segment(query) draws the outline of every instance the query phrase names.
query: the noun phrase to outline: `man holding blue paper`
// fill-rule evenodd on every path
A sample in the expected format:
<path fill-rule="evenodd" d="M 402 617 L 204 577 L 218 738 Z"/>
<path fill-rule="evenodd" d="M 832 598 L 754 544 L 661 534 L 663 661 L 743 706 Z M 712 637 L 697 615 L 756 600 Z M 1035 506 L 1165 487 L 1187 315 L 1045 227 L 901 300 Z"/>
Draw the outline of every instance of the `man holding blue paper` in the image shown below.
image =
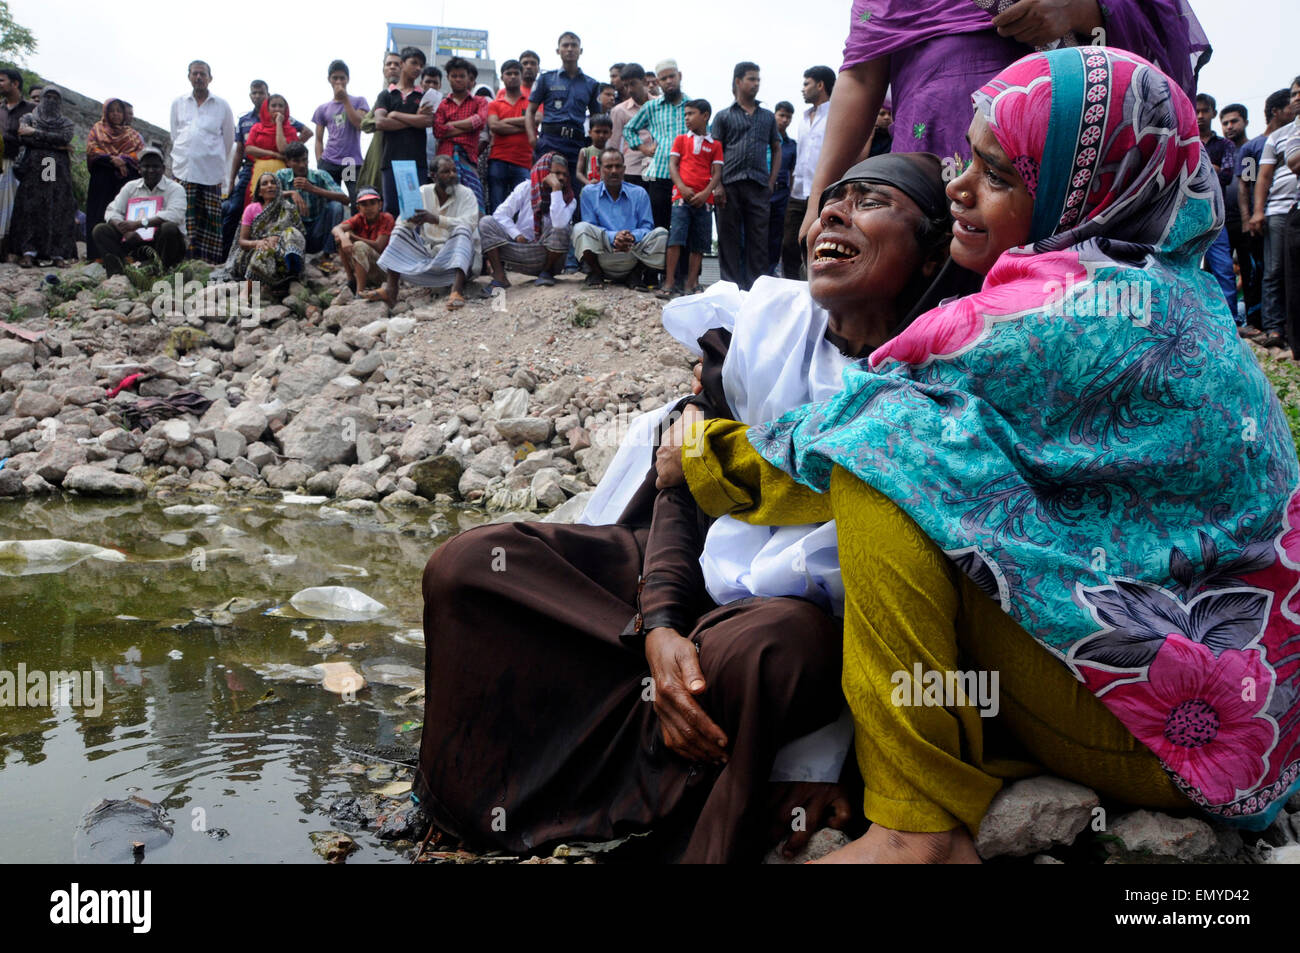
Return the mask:
<path fill-rule="evenodd" d="M 450 156 L 438 155 L 433 164 L 434 184 L 419 186 L 419 206 L 407 214 L 414 197 L 407 188 L 398 196 L 404 218 L 393 231 L 389 242 L 377 264 L 388 273 L 385 287 L 365 295 L 370 300 L 382 300 L 391 306 L 396 303 L 400 279 L 427 287 L 451 287 L 447 302 L 448 310 L 457 310 L 465 305 L 464 288 L 467 278 L 482 267 L 477 223 L 479 216 L 477 199 L 468 188 L 460 184 L 454 160 Z"/>

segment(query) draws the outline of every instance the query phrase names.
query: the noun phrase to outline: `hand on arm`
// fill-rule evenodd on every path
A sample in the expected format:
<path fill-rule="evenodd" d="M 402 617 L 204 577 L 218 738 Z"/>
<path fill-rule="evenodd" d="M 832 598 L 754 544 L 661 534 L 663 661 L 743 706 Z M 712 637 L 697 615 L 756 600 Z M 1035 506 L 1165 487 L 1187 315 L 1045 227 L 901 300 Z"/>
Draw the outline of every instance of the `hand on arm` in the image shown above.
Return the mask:
<path fill-rule="evenodd" d="M 1103 26 L 1102 14 L 1098 0 L 1019 0 L 1004 12 L 993 18 L 992 24 L 1001 36 L 1008 37 L 1030 46 L 1044 45 L 1073 32 L 1090 38 L 1093 29 Z"/>
<path fill-rule="evenodd" d="M 654 682 L 653 704 L 659 718 L 664 741 L 671 750 L 687 760 L 726 763 L 727 736 L 693 698 L 707 689 L 695 645 L 675 630 L 661 627 L 652 630 L 646 635 L 645 654 Z"/>

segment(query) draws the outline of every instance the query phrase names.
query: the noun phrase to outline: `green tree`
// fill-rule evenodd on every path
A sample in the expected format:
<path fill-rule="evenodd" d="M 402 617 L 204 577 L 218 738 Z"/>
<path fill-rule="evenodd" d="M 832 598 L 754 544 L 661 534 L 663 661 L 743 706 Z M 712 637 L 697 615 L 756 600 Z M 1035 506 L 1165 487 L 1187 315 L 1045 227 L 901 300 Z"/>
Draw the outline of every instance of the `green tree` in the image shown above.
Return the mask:
<path fill-rule="evenodd" d="M 35 53 L 37 46 L 36 38 L 30 30 L 15 22 L 11 14 L 7 0 L 0 0 L 0 59 L 15 60 L 21 63 L 26 57 Z"/>

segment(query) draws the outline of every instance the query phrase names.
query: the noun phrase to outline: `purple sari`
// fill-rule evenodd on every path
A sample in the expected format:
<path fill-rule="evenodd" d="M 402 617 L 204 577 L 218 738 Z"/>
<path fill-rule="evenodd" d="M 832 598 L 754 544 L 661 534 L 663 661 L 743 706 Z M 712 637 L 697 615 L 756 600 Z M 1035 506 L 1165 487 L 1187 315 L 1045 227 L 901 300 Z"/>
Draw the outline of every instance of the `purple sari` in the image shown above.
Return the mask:
<path fill-rule="evenodd" d="M 971 156 L 965 135 L 973 113 L 969 95 L 1006 67 L 1031 51 L 1028 46 L 998 36 L 991 26 L 993 14 L 970 0 L 854 0 L 841 70 L 884 56 L 891 57 L 890 81 L 894 106 L 893 150 L 897 152 L 926 151 L 967 161 Z M 1102 6 L 1106 45 L 1130 50 L 1157 64 L 1194 100 L 1197 72 L 1210 55 L 1205 33 L 1185 0 L 1107 0 Z"/>

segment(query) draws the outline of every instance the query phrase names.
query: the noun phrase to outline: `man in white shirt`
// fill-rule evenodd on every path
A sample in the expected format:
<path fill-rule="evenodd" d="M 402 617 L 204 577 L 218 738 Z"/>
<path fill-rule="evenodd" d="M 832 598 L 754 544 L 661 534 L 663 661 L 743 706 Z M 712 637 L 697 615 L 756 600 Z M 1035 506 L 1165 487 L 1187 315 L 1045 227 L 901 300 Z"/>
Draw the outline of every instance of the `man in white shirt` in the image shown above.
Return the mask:
<path fill-rule="evenodd" d="M 534 187 L 533 178 L 541 174 L 536 168 L 527 180 L 520 183 L 491 215 L 480 220 L 479 227 L 483 255 L 494 276 L 484 292 L 489 298 L 496 288 L 510 287 L 505 268 L 521 273 L 538 276 L 534 284 L 542 286 L 555 284 L 554 274 L 562 269 L 570 242 L 572 218 L 578 202 L 570 187 L 568 162 L 561 154 L 553 153 L 545 177 Z M 538 219 L 541 223 L 541 235 L 536 234 Z"/>
<path fill-rule="evenodd" d="M 223 188 L 226 184 L 227 160 L 235 140 L 235 121 L 233 111 L 226 101 L 210 94 L 211 70 L 206 62 L 197 60 L 190 63 L 188 73 L 192 94 L 174 99 L 170 113 L 173 175 L 184 188 L 187 198 L 186 228 L 192 257 L 213 263 L 222 263 L 222 224 L 221 205 Z"/>
<path fill-rule="evenodd" d="M 1297 178 L 1285 160 L 1286 142 L 1300 132 L 1300 120 L 1278 128 L 1267 139 L 1260 160 L 1254 195 L 1254 212 L 1246 227 L 1247 231 L 1263 237 L 1264 247 L 1261 307 L 1261 324 L 1266 336 L 1257 343 L 1266 348 L 1291 346 L 1294 353 L 1300 350 L 1300 344 L 1293 329 L 1288 328 L 1285 236 L 1288 217 L 1297 199 Z M 1300 102 L 1300 76 L 1290 89 L 1292 112 Z"/>
<path fill-rule="evenodd" d="M 807 208 L 812 183 L 823 143 L 830 107 L 830 100 L 836 77 L 836 73 L 827 66 L 814 66 L 804 72 L 803 99 L 810 106 L 801 114 L 797 136 L 798 150 L 784 222 L 782 248 L 782 266 L 785 277 L 798 279 L 805 264 L 805 258 L 798 237 Z"/>
<path fill-rule="evenodd" d="M 450 155 L 439 155 L 433 161 L 434 182 L 420 188 L 424 207 L 393 229 L 389 242 L 377 264 L 388 273 L 385 288 L 366 294 L 367 300 L 383 300 L 391 306 L 396 304 L 399 279 L 427 287 L 451 287 L 447 302 L 447 310 L 457 310 L 465 305 L 464 286 L 469 275 L 481 268 L 478 226 L 478 200 L 470 189 L 460 184 L 455 163 Z"/>
<path fill-rule="evenodd" d="M 103 250 L 105 271 L 110 275 L 123 273 L 123 261 L 128 257 L 143 258 L 147 249 L 151 249 L 165 268 L 173 267 L 184 258 L 186 247 L 186 223 L 187 197 L 184 187 L 163 175 L 165 163 L 163 153 L 157 145 L 152 144 L 141 151 L 139 162 L 141 177 L 127 182 L 107 208 L 104 222 L 94 228 L 93 237 L 99 248 Z M 162 197 L 162 207 L 154 216 L 128 221 L 132 198 Z"/>

